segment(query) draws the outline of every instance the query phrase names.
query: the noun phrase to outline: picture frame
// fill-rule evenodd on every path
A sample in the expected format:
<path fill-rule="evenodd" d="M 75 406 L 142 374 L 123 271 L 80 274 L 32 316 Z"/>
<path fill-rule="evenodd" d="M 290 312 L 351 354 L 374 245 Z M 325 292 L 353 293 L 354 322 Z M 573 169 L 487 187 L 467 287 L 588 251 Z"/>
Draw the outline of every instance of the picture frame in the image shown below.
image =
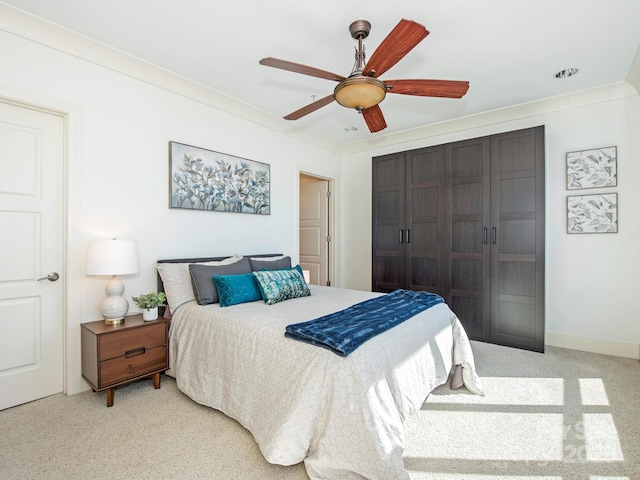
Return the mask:
<path fill-rule="evenodd" d="M 567 181 L 567 190 L 592 188 L 613 187 L 617 186 L 617 146 L 608 147 L 570 152 L 566 153 Z"/>
<path fill-rule="evenodd" d="M 169 141 L 169 208 L 210 211 L 270 215 L 270 165 L 268 164 L 173 141 Z"/>
<path fill-rule="evenodd" d="M 617 193 L 608 193 L 606 194 L 600 194 L 569 196 L 567 198 L 567 232 L 570 234 L 593 233 L 618 233 L 618 204 Z"/>

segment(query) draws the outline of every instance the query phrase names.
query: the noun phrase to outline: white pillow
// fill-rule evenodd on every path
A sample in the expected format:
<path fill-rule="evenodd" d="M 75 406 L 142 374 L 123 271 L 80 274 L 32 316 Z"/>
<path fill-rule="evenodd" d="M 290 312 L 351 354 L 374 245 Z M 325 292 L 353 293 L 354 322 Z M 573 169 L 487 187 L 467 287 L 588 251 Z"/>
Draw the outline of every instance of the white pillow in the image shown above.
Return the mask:
<path fill-rule="evenodd" d="M 189 269 L 190 263 L 157 263 L 157 270 L 162 280 L 170 311 L 175 314 L 176 309 L 186 302 L 195 301 L 195 296 L 192 285 Z M 241 255 L 236 255 L 220 261 L 202 262 L 195 263 L 206 265 L 227 265 L 235 263 L 243 259 Z"/>

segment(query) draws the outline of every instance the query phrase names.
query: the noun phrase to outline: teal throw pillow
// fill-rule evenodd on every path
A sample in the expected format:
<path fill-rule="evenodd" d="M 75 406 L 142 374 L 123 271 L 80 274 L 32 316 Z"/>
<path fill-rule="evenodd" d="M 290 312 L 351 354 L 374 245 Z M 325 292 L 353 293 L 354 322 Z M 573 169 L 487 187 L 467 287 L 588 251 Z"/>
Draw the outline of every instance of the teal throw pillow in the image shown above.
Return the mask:
<path fill-rule="evenodd" d="M 217 276 L 213 276 L 213 280 L 216 286 L 220 305 L 224 307 L 261 300 L 262 298 L 256 279 L 251 273 L 246 274 L 229 275 Z"/>

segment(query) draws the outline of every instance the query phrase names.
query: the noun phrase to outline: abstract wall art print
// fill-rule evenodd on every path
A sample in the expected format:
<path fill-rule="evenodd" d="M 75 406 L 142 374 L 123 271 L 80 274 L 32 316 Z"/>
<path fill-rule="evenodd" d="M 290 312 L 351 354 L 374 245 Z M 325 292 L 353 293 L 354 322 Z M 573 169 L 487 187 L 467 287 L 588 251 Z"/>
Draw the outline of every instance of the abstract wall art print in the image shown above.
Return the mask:
<path fill-rule="evenodd" d="M 569 234 L 582 233 L 618 233 L 618 205 L 616 192 L 609 194 L 599 194 L 567 197 L 567 230 Z"/>
<path fill-rule="evenodd" d="M 206 149 L 171 141 L 169 145 L 169 208 L 210 211 L 270 215 L 270 165 Z"/>
<path fill-rule="evenodd" d="M 567 190 L 579 189 L 609 187 L 613 187 L 617 186 L 617 146 L 608 147 L 581 151 L 569 152 L 566 155 L 567 169 Z"/>

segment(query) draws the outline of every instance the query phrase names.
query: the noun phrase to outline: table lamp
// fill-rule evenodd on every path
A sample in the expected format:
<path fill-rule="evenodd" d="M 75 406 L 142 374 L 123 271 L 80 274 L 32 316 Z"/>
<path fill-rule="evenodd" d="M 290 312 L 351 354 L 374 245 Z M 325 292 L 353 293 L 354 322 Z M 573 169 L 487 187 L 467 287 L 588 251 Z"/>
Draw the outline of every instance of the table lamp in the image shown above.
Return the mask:
<path fill-rule="evenodd" d="M 107 297 L 101 302 L 100 310 L 105 319 L 105 323 L 110 325 L 122 323 L 128 310 L 128 301 L 121 295 L 124 291 L 124 285 L 117 276 L 122 275 L 134 274 L 139 272 L 139 264 L 137 248 L 137 242 L 128 240 L 92 240 L 89 245 L 85 270 L 85 275 L 111 275 L 112 277 L 106 285 L 105 290 Z"/>

